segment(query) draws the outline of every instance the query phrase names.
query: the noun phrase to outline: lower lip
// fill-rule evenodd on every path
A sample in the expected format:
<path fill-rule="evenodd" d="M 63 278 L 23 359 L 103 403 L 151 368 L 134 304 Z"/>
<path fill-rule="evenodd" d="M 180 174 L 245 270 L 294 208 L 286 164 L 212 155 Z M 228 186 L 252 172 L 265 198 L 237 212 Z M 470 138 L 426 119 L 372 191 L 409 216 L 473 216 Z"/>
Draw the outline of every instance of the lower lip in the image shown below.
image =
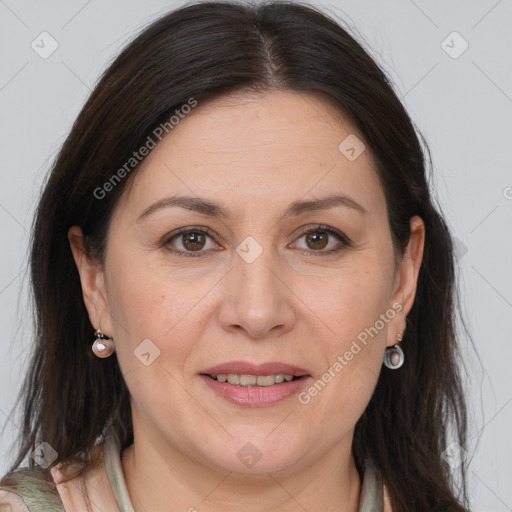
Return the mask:
<path fill-rule="evenodd" d="M 249 407 L 262 407 L 275 404 L 293 395 L 297 394 L 310 378 L 309 376 L 303 376 L 297 379 L 269 386 L 251 386 L 245 387 L 233 385 L 226 382 L 221 382 L 203 374 L 199 376 L 207 386 L 219 395 L 228 401 L 234 404 Z"/>

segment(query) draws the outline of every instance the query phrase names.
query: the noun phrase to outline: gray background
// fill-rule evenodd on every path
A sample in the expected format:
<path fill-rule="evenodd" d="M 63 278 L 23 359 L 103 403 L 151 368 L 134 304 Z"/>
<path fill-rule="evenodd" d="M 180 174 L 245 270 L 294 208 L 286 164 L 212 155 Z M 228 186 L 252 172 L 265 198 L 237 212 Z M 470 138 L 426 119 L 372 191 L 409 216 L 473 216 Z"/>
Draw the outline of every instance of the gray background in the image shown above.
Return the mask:
<path fill-rule="evenodd" d="M 374 55 L 394 81 L 413 120 L 425 136 L 432 150 L 434 165 L 433 186 L 451 229 L 458 240 L 461 284 L 466 315 L 484 369 L 470 348 L 466 359 L 471 377 L 466 384 L 472 408 L 470 442 L 465 448 L 471 460 L 469 479 L 474 511 L 512 511 L 512 477 L 510 429 L 512 422 L 512 396 L 510 362 L 512 351 L 509 321 L 512 317 L 512 275 L 510 271 L 512 199 L 511 145 L 512 139 L 512 0 L 455 1 L 397 0 L 385 2 L 340 0 L 333 2 L 318 2 L 325 10 L 355 25 Z M 46 1 L 0 0 L 0 95 L 1 123 L 0 224 L 1 228 L 0 315 L 3 335 L 0 344 L 0 427 L 8 424 L 0 443 L 0 474 L 7 469 L 10 444 L 17 434 L 19 418 L 9 417 L 26 367 L 32 326 L 27 290 L 26 266 L 29 231 L 35 203 L 46 172 L 101 71 L 118 49 L 146 23 L 183 2 L 74 0 L 65 2 Z M 52 48 L 49 37 L 39 35 L 46 30 L 58 44 L 57 50 L 45 60 L 30 46 L 34 40 L 39 52 Z"/>

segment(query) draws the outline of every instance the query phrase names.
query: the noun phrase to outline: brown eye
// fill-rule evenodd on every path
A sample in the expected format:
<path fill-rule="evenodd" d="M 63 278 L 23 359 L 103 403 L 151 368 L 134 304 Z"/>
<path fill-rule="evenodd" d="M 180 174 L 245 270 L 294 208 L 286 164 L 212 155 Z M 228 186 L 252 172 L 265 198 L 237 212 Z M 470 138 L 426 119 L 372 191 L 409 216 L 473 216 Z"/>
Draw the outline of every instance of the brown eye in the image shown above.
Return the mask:
<path fill-rule="evenodd" d="M 171 252 L 177 255 L 184 256 L 206 256 L 210 252 L 208 249 L 215 249 L 216 245 L 214 235 L 209 228 L 180 228 L 180 229 L 170 234 L 162 244 Z"/>
<path fill-rule="evenodd" d="M 327 245 L 329 240 L 329 236 L 326 232 L 317 231 L 316 232 L 308 233 L 306 236 L 306 241 L 310 248 L 314 250 L 320 250 L 324 249 Z"/>
<path fill-rule="evenodd" d="M 327 255 L 336 253 L 341 251 L 345 248 L 353 246 L 351 240 L 344 234 L 328 226 L 319 225 L 302 232 L 302 233 L 298 240 L 304 239 L 304 243 L 305 247 L 299 245 L 300 250 L 311 255 Z"/>
<path fill-rule="evenodd" d="M 195 251 L 203 249 L 206 241 L 206 237 L 202 233 L 196 232 L 189 232 L 181 235 L 183 245 L 186 249 L 191 251 Z"/>

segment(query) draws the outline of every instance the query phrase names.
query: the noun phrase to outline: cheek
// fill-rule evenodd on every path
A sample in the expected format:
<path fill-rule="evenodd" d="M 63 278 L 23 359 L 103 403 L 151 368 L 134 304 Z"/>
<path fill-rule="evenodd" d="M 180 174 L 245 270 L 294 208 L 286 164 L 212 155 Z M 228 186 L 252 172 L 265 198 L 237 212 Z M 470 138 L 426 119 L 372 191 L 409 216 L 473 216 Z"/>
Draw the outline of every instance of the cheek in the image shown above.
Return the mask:
<path fill-rule="evenodd" d="M 374 336 L 370 339 L 378 339 L 385 338 L 387 323 L 382 324 L 379 320 L 390 308 L 389 298 L 391 293 L 391 275 L 389 269 L 383 265 L 368 261 L 365 263 L 362 258 L 348 262 L 344 268 L 340 268 L 321 279 L 303 279 L 304 286 L 303 290 L 297 289 L 297 294 L 302 297 L 308 297 L 308 305 L 317 316 L 317 323 L 325 334 L 324 341 L 328 341 L 329 351 L 331 358 L 333 350 L 337 354 L 349 348 L 351 340 L 359 338 L 364 341 L 365 334 L 377 323 L 378 336 L 372 328 Z"/>
<path fill-rule="evenodd" d="M 363 264 L 362 257 L 358 262 L 339 271 L 310 293 L 309 303 L 318 316 L 316 323 L 322 332 L 317 339 L 317 350 L 322 353 L 323 370 L 321 374 L 315 376 L 314 389 L 309 388 L 303 402 L 316 402 L 316 407 L 322 410 L 321 415 L 328 421 L 337 422 L 342 415 L 347 421 L 349 415 L 354 424 L 364 410 L 374 390 L 381 368 L 388 326 L 396 312 L 389 304 L 391 275 L 388 268 L 374 262 Z"/>
<path fill-rule="evenodd" d="M 109 306 L 117 342 L 120 346 L 120 357 L 127 368 L 133 368 L 136 361 L 133 355 L 138 353 L 138 347 L 148 338 L 158 349 L 145 342 L 160 358 L 159 363 L 168 367 L 171 353 L 173 367 L 180 366 L 188 353 L 192 349 L 190 340 L 195 338 L 201 330 L 200 300 L 208 288 L 208 282 L 201 279 L 183 282 L 182 278 L 174 272 L 162 268 L 156 269 L 140 261 L 132 261 L 125 255 L 112 265 L 108 288 Z"/>

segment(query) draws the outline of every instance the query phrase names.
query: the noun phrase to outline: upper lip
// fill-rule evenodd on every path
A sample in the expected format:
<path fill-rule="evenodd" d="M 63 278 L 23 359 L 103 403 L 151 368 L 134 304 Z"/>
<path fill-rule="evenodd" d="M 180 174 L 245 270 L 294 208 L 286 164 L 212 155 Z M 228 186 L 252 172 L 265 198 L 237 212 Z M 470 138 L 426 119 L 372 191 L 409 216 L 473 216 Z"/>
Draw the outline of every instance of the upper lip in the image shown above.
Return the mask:
<path fill-rule="evenodd" d="M 215 376 L 222 374 L 236 374 L 247 375 L 264 376 L 278 374 L 284 374 L 293 375 L 298 377 L 306 375 L 309 375 L 308 371 L 302 368 L 289 364 L 278 362 L 269 362 L 258 364 L 242 361 L 232 361 L 219 364 L 204 370 L 199 373 Z"/>

